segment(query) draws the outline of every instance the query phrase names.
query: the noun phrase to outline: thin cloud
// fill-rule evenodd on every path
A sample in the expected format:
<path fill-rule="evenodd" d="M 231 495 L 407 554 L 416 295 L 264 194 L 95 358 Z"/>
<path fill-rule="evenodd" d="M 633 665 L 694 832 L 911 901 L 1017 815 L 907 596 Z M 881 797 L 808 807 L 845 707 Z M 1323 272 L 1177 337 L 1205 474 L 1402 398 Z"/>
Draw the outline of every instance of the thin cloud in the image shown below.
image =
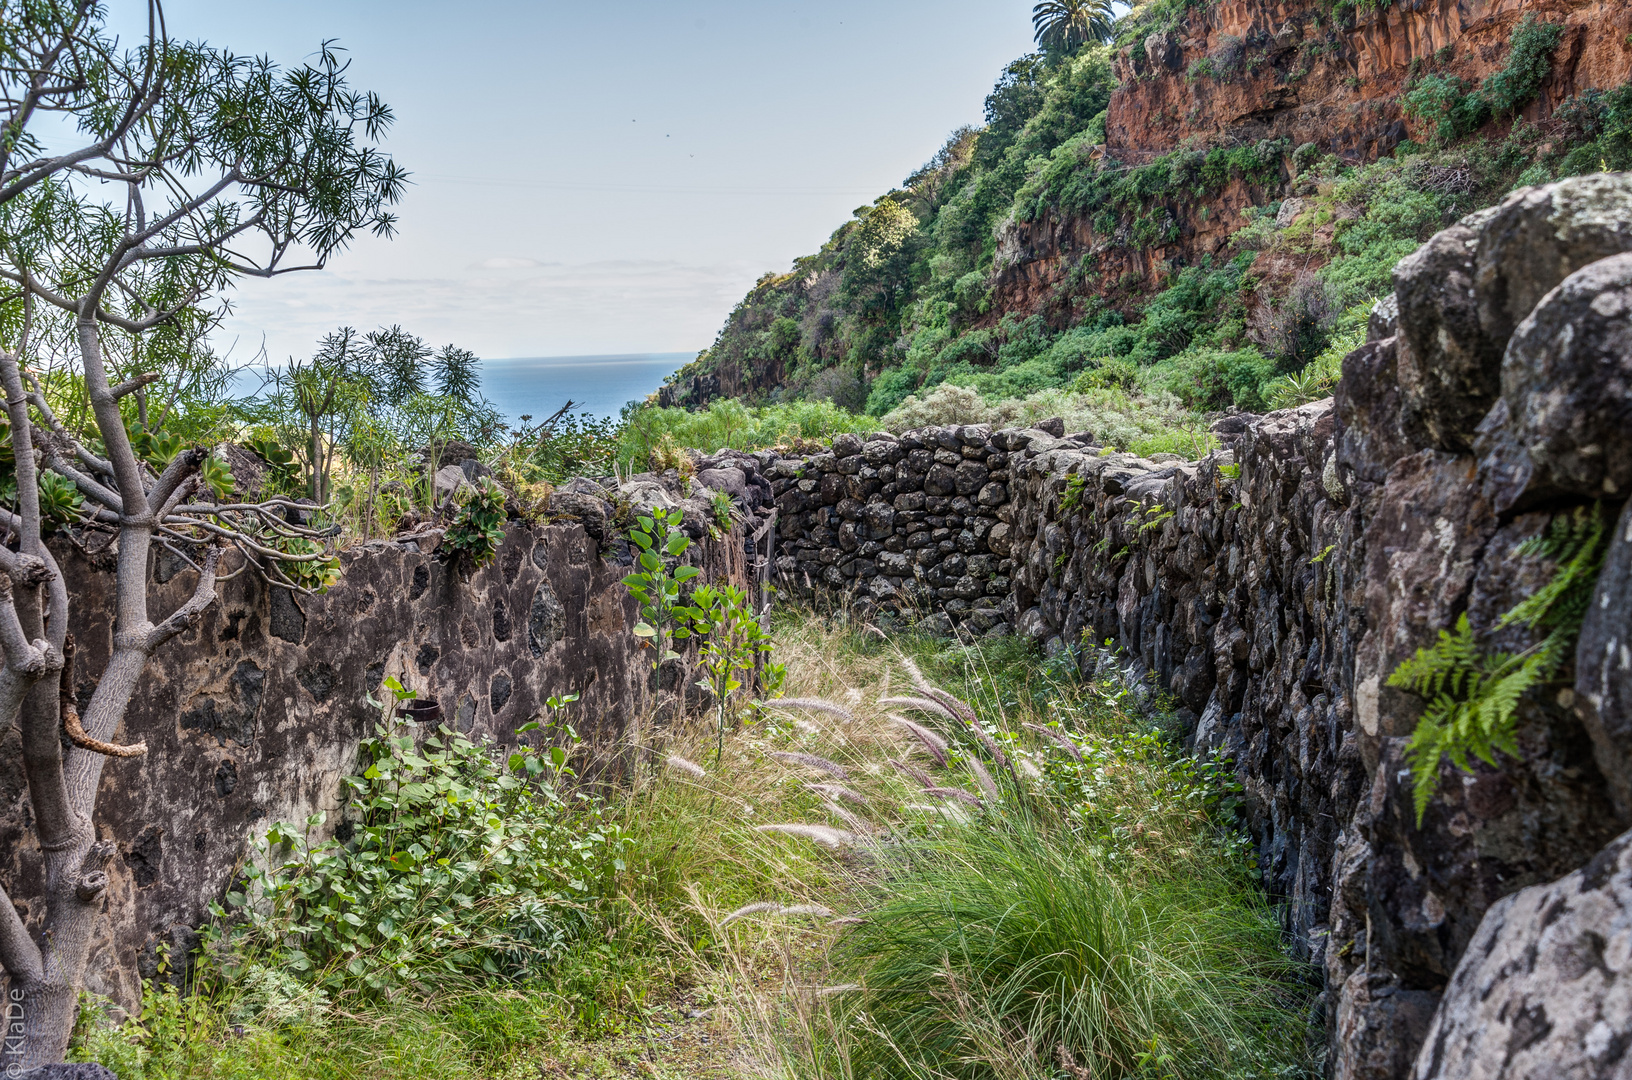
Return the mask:
<path fill-rule="evenodd" d="M 538 268 L 548 265 L 535 259 L 523 257 L 500 256 L 486 259 L 471 265 L 471 269 L 502 270 L 512 270 Z"/>
<path fill-rule="evenodd" d="M 508 273 L 487 265 L 468 273 L 440 277 L 366 276 L 334 270 L 291 276 L 272 282 L 249 282 L 237 290 L 224 337 L 262 338 L 271 357 L 306 356 L 323 334 L 343 324 L 364 328 L 397 324 L 436 343 L 454 342 L 487 357 L 695 351 L 715 339 L 721 310 L 729 310 L 754 282 L 763 268 L 748 264 L 696 265 L 660 260 L 609 260 L 582 264 L 539 264 Z"/>

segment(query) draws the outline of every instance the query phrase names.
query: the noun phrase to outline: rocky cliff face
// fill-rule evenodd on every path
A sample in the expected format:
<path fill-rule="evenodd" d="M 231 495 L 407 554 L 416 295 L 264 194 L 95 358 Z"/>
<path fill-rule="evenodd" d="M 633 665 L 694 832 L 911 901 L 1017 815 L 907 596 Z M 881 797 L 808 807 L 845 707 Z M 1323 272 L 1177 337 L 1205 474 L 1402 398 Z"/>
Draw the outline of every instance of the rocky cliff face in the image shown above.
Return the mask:
<path fill-rule="evenodd" d="M 925 628 L 969 637 L 1014 629 L 1056 655 L 1097 656 L 1089 646 L 1113 638 L 1129 662 L 1177 698 L 1196 749 L 1229 755 L 1244 786 L 1261 876 L 1298 951 L 1324 972 L 1330 1073 L 1338 1078 L 1624 1076 L 1632 1028 L 1619 980 L 1626 969 L 1627 830 L 1632 620 L 1632 383 L 1632 176 L 1610 173 L 1522 191 L 1443 232 L 1395 269 L 1396 295 L 1377 307 L 1368 343 L 1348 357 L 1336 399 L 1219 426 L 1230 448 L 1198 462 L 1151 462 L 1099 449 L 1092 433 L 964 427 L 835 440 L 832 453 L 801 459 L 756 458 L 778 498 L 781 578 L 793 591 L 845 593 L 854 605 L 908 612 Z M 1460 770 L 1446 760 L 1419 822 L 1407 749 L 1425 700 L 1388 682 L 1400 664 L 1465 618 L 1480 650 L 1527 657 L 1546 647 L 1545 632 L 1507 615 L 1560 576 L 1566 556 L 1537 546 L 1561 520 L 1595 521 L 1608 546 L 1573 656 L 1517 701 L 1510 751 Z"/>
<path fill-rule="evenodd" d="M 1174 226 L 1170 241 L 1150 247 L 1130 246 L 1117 233 L 1098 234 L 1090 216 L 1049 212 L 1033 222 L 1009 222 L 1002 231 L 993 307 L 998 313 L 1045 311 L 1055 290 L 1088 258 L 1102 292 L 1124 283 L 1152 284 L 1162 272 L 1228 254 L 1228 238 L 1245 223 L 1243 210 L 1299 192 L 1296 152 L 1360 164 L 1390 153 L 1404 138 L 1430 143 L 1434 132 L 1407 117 L 1401 102 L 1409 80 L 1429 72 L 1477 83 L 1502 67 L 1509 55 L 1509 38 L 1520 19 L 1530 15 L 1564 27 L 1539 95 L 1521 110 L 1524 120 L 1545 125 L 1559 104 L 1588 89 L 1611 90 L 1632 77 L 1632 7 L 1609 0 L 1470 0 L 1407 0 L 1355 7 L 1296 0 L 1225 0 L 1193 8 L 1185 20 L 1120 52 L 1116 69 L 1120 84 L 1108 109 L 1105 146 L 1095 153 L 1126 166 L 1139 166 L 1175 150 L 1281 142 L 1288 164 L 1286 175 L 1266 185 L 1232 181 L 1199 197 L 1170 197 L 1165 208 Z"/>

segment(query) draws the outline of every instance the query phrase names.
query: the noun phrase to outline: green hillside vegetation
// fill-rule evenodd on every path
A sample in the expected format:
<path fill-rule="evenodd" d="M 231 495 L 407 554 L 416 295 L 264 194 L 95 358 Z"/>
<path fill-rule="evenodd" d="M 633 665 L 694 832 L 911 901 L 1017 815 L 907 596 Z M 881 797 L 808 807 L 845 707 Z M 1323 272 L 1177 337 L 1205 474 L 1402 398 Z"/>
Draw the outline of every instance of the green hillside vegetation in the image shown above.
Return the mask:
<path fill-rule="evenodd" d="M 839 227 L 817 253 L 798 259 L 787 274 L 767 274 L 733 311 L 715 343 L 675 379 L 732 365 L 753 386 L 756 405 L 801 398 L 830 401 L 898 429 L 915 420 L 1005 420 L 1058 414 L 1113 426 L 1126 444 L 1228 406 L 1257 411 L 1311 401 L 1329 392 L 1343 354 L 1360 342 L 1369 305 L 1388 290 L 1393 263 L 1451 220 L 1497 200 L 1513 187 L 1585 172 L 1632 167 L 1632 88 L 1586 92 L 1561 107 L 1544 132 L 1520 119 L 1495 135 L 1538 92 L 1561 28 L 1529 17 L 1513 31 L 1506 67 L 1474 87 L 1425 65 L 1406 88 L 1404 109 L 1434 132 L 1433 146 L 1402 142 L 1389 157 L 1361 166 L 1346 165 L 1315 147 L 1270 140 L 1233 148 L 1184 146 L 1136 168 L 1103 153 L 1105 110 L 1113 88 L 1112 45 L 1087 44 L 1071 55 L 1032 54 L 1007 65 L 985 103 L 985 126 L 956 130 L 929 162 Z M 1178 239 L 1180 221 L 1232 180 L 1264 194 L 1221 258 L 1159 271 L 1154 290 L 1145 280 L 1106 281 L 1090 255 L 1074 265 L 1036 313 L 995 308 L 992 286 L 1004 258 L 997 241 L 1005 223 L 1086 218 L 1118 247 L 1146 248 Z M 1182 16 L 1185 3 L 1151 3 L 1117 26 L 1119 40 L 1133 42 Z M 1294 257 L 1309 271 L 1260 281 L 1252 268 L 1263 250 Z M 1303 207 L 1284 227 L 1275 219 L 1293 192 Z"/>

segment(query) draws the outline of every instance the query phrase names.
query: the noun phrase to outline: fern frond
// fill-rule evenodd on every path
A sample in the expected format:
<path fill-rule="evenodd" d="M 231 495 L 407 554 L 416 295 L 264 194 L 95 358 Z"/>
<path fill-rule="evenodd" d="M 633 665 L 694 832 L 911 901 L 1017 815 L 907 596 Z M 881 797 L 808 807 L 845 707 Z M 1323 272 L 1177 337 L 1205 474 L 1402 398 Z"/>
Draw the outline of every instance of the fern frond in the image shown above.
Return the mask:
<path fill-rule="evenodd" d="M 1546 557 L 1555 561 L 1557 569 L 1549 581 L 1503 616 L 1497 623 L 1498 630 L 1517 623 L 1541 630 L 1578 628 L 1590 602 L 1593 587 L 1607 547 L 1608 527 L 1601 502 L 1589 508 L 1578 508 L 1570 514 L 1556 516 L 1546 534 L 1531 539 L 1517 548 L 1521 555 Z"/>
<path fill-rule="evenodd" d="M 1430 713 L 1425 713 L 1419 722 L 1405 751 L 1413 782 L 1413 799 L 1416 821 L 1419 828 L 1438 781 L 1438 763 L 1446 750 L 1443 728 L 1433 720 Z"/>
<path fill-rule="evenodd" d="M 1556 630 L 1543 641 L 1519 654 L 1480 652 L 1467 617 L 1461 614 L 1453 631 L 1442 631 L 1434 645 L 1420 650 L 1397 667 L 1387 684 L 1414 692 L 1428 701 L 1406 750 L 1413 778 L 1413 799 L 1419 828 L 1437 782 L 1439 761 L 1447 755 L 1462 772 L 1470 769 L 1470 755 L 1495 767 L 1497 750 L 1518 757 L 1515 717 L 1519 701 L 1527 691 L 1546 682 L 1556 673 L 1573 639 L 1573 631 Z"/>

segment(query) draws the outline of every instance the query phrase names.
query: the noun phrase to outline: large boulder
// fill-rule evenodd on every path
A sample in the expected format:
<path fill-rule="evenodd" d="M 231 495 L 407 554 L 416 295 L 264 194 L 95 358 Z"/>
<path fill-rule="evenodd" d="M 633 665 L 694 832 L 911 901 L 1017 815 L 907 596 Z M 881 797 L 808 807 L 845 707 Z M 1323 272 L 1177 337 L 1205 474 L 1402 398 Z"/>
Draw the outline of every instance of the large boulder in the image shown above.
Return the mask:
<path fill-rule="evenodd" d="M 724 492 L 745 505 L 749 502 L 749 488 L 745 473 L 741 468 L 728 466 L 726 467 L 701 469 L 695 477 L 702 486 L 712 491 Z"/>
<path fill-rule="evenodd" d="M 1387 478 L 1375 514 L 1366 526 L 1364 580 L 1365 629 L 1354 662 L 1356 732 L 1367 770 L 1375 769 L 1380 738 L 1410 735 L 1421 712 L 1421 699 L 1386 684 L 1398 664 L 1435 640 L 1439 632 L 1453 623 L 1477 572 L 1480 555 L 1498 525 L 1473 481 L 1473 460 L 1467 457 L 1426 450 L 1397 461 Z"/>
<path fill-rule="evenodd" d="M 1404 427 L 1402 391 L 1397 372 L 1398 338 L 1390 336 L 1364 344 L 1344 358 L 1339 386 L 1334 396 L 1336 420 L 1335 463 L 1341 482 L 1348 486 L 1358 482 L 1374 488 L 1383 485 L 1393 464 L 1417 451 Z"/>
<path fill-rule="evenodd" d="M 436 501 L 440 504 L 452 498 L 462 496 L 475 491 L 474 485 L 472 485 L 461 468 L 456 465 L 444 465 L 434 476 L 434 489 Z"/>
<path fill-rule="evenodd" d="M 1496 342 L 1504 342 L 1547 293 L 1575 271 L 1602 258 L 1632 250 L 1632 173 L 1596 173 L 1518 190 L 1493 209 L 1480 231 L 1474 286 L 1477 293 L 1479 320 L 1483 335 Z"/>
<path fill-rule="evenodd" d="M 1497 206 L 1474 212 L 1435 236 L 1395 267 L 1394 281 L 1398 306 L 1398 374 L 1407 426 L 1418 446 L 1463 452 L 1470 448 L 1481 420 L 1506 390 L 1503 353 L 1516 329 L 1551 290 L 1583 266 L 1632 249 L 1632 175 L 1606 172 L 1516 191 Z"/>
<path fill-rule="evenodd" d="M 1594 746 L 1595 757 L 1608 785 L 1622 823 L 1632 823 L 1632 502 L 1628 503 L 1618 521 L 1579 637 L 1576 656 L 1576 684 L 1577 706 Z"/>
<path fill-rule="evenodd" d="M 1478 444 L 1485 489 L 1498 511 L 1562 496 L 1621 499 L 1632 491 L 1632 252 L 1599 260 L 1568 276 L 1519 325 L 1509 343 L 1501 370 L 1502 398 L 1480 427 Z"/>
<path fill-rule="evenodd" d="M 637 477 L 620 485 L 619 493 L 635 514 L 650 514 L 656 510 L 670 511 L 682 507 L 682 498 L 667 488 L 661 481 L 654 478 L 641 478 Z"/>
<path fill-rule="evenodd" d="M 1398 306 L 1397 369 L 1407 427 L 1418 445 L 1457 452 L 1468 449 L 1477 425 L 1499 395 L 1503 338 L 1495 339 L 1482 331 L 1474 283 L 1481 227 L 1495 214 L 1494 208 L 1472 214 L 1437 234 L 1394 268 L 1394 283 Z"/>
<path fill-rule="evenodd" d="M 1551 884 L 1533 886 L 1500 900 L 1487 911 L 1447 987 L 1415 1065 L 1414 1080 L 1621 1080 L 1632 1074 L 1632 878 L 1632 832 L 1618 837 L 1582 868 Z"/>
<path fill-rule="evenodd" d="M 611 509 L 606 489 L 588 479 L 574 478 L 551 493 L 549 507 L 551 513 L 575 518 L 583 523 L 586 533 L 599 544 L 609 541 Z"/>

